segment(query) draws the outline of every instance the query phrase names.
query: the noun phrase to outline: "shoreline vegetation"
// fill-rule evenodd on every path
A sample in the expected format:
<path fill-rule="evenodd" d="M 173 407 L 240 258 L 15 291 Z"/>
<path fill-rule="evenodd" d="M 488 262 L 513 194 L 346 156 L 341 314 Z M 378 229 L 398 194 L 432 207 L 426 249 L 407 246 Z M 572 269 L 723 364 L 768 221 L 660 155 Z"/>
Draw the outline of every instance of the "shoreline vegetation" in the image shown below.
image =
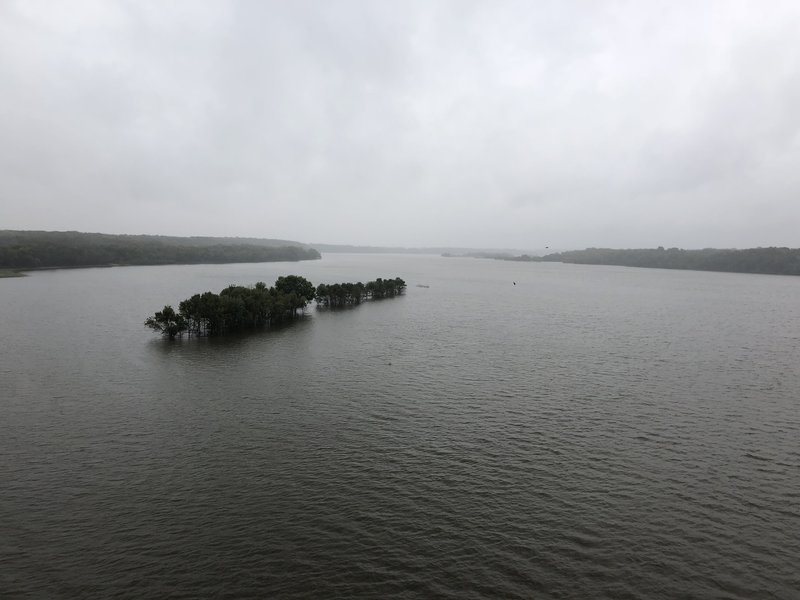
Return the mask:
<path fill-rule="evenodd" d="M 146 265 L 213 264 L 315 260 L 322 258 L 319 251 L 307 245 L 287 240 L 259 238 L 215 237 L 188 237 L 145 235 L 122 235 L 65 231 L 26 231 L 0 230 L 0 278 L 25 277 L 24 271 L 55 269 Z M 570 264 L 603 265 L 762 274 L 800 275 L 800 248 L 766 247 L 743 249 L 715 249 L 689 250 L 659 247 L 654 249 L 627 249 L 593 248 L 553 253 L 540 256 L 529 254 L 514 255 L 511 251 L 486 251 L 442 252 L 443 257 L 467 257 L 522 262 L 558 262 Z M 343 305 L 336 292 L 324 303 L 333 306 Z M 342 246 L 340 250 L 361 247 Z M 349 293 L 359 293 L 354 288 Z M 415 250 L 404 248 L 392 250 Z"/>
<path fill-rule="evenodd" d="M 26 274 L 14 269 L 10 269 L 0 268 L 0 278 L 6 278 L 23 277 L 27 276 L 25 275 Z"/>
<path fill-rule="evenodd" d="M 17 231 L 0 231 L 0 271 L 38 270 L 38 269 L 181 264 L 210 264 L 315 260 L 322 257 L 315 249 L 291 241 L 249 238 L 179 237 L 140 235 L 120 235 L 71 232 Z"/>
<path fill-rule="evenodd" d="M 217 294 L 209 291 L 181 301 L 177 313 L 170 304 L 143 321 L 145 326 L 171 339 L 183 334 L 200 336 L 215 335 L 239 331 L 260 329 L 296 318 L 298 309 L 303 311 L 312 300 L 320 307 L 335 308 L 359 304 L 367 300 L 376 300 L 401 295 L 407 287 L 402 278 L 386 279 L 381 278 L 365 283 L 351 283 L 321 284 L 316 287 L 304 277 L 293 275 L 279 277 L 273 286 L 268 288 L 264 282 L 259 282 L 252 286 L 229 286 Z"/>
<path fill-rule="evenodd" d="M 470 255 L 471 257 L 520 262 L 558 262 L 570 264 L 600 265 L 741 273 L 757 274 L 800 275 L 800 249 L 781 247 L 774 247 L 743 249 L 713 249 L 689 250 L 659 247 L 654 249 L 625 249 L 593 248 L 555 253 L 542 256 L 478 253 Z"/>

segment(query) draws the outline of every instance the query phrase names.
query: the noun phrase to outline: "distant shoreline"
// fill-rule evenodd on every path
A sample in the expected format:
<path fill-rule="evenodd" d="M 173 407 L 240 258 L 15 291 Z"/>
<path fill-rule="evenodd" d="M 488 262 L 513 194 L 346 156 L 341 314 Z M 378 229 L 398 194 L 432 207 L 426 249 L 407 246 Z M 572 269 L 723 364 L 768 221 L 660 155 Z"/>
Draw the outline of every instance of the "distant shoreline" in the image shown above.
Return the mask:
<path fill-rule="evenodd" d="M 25 273 L 18 270 L 12 269 L 8 269 L 0 268 L 0 278 L 8 278 L 21 277 L 25 277 L 26 275 Z"/>
<path fill-rule="evenodd" d="M 120 263 L 98 264 L 34 267 L 18 269 L 8 269 L 0 267 L 0 278 L 25 277 L 30 273 L 61 270 L 98 269 L 137 267 L 197 266 L 204 265 L 252 264 L 265 264 L 277 262 L 300 262 L 296 260 L 269 260 L 267 261 L 251 261 L 183 262 L 155 263 Z"/>
<path fill-rule="evenodd" d="M 103 268 L 123 266 L 149 266 L 291 262 L 322 259 L 321 251 L 299 242 L 265 238 L 187 237 L 85 233 L 70 231 L 24 231 L 0 230 L 0 277 L 22 277 L 27 272 L 42 270 L 80 268 Z M 325 252 L 345 251 L 366 253 L 401 252 L 420 254 L 441 250 L 441 256 L 483 258 L 520 262 L 559 262 L 569 264 L 600 265 L 721 272 L 781 275 L 800 275 L 800 248 L 764 247 L 745 249 L 715 249 L 689 250 L 665 247 L 630 249 L 592 248 L 539 255 L 545 250 L 518 254 L 513 250 L 483 250 L 448 248 L 391 248 L 326 245 L 318 246 Z"/>
<path fill-rule="evenodd" d="M 516 256 L 507 255 L 479 256 L 479 258 L 521 262 L 558 262 L 567 264 L 598 265 L 734 273 L 780 275 L 800 275 L 800 249 L 784 247 L 774 247 L 743 249 L 717 249 L 687 250 L 676 248 L 667 249 L 661 247 L 653 249 L 625 249 L 591 248 L 583 250 L 560 252 L 539 257 L 526 255 Z"/>
<path fill-rule="evenodd" d="M 189 264 L 221 264 L 296 261 L 321 259 L 321 254 L 316 250 L 298 243 L 266 239 L 204 238 L 183 238 L 156 236 L 135 236 L 71 232 L 15 231 L 0 231 L 0 269 L 13 272 L 60 268 L 93 268 L 119 266 L 147 266 Z"/>

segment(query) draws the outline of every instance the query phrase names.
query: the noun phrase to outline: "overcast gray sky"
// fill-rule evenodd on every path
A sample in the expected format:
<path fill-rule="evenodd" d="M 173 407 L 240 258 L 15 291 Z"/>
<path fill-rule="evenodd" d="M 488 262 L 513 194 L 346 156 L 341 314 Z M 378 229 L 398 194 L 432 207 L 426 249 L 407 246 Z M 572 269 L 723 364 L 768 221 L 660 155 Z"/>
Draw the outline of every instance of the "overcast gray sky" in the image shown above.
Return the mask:
<path fill-rule="evenodd" d="M 307 242 L 533 248 L 676 246 L 701 247 L 800 246 L 800 1 L 581 1 L 316 1 L 311 2 L 0 0 L 0 228 L 289 238 Z"/>

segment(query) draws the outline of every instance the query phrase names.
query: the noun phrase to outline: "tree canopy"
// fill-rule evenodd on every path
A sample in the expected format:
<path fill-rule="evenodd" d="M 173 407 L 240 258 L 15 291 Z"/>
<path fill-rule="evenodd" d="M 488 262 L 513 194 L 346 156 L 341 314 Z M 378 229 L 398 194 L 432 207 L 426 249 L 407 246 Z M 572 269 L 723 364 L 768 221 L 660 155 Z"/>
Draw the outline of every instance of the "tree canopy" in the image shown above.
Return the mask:
<path fill-rule="evenodd" d="M 405 281 L 397 277 L 393 279 L 386 279 L 378 278 L 365 284 L 361 282 L 354 283 L 320 284 L 316 291 L 316 301 L 318 305 L 333 307 L 339 307 L 347 305 L 359 304 L 365 299 L 380 299 L 402 294 L 406 287 Z"/>
<path fill-rule="evenodd" d="M 271 244 L 271 240 L 257 240 L 229 238 L 186 238 L 155 236 L 137 236 L 71 232 L 13 231 L 0 231 L 0 268 L 31 269 L 42 268 L 124 265 L 151 265 L 291 261 L 319 259 L 321 255 L 316 250 L 296 244 L 277 245 Z"/>
<path fill-rule="evenodd" d="M 178 313 L 169 304 L 145 320 L 144 325 L 172 339 L 185 332 L 191 335 L 216 335 L 229 332 L 260 328 L 296 318 L 298 310 L 303 310 L 314 299 L 321 305 L 334 307 L 360 303 L 363 299 L 375 299 L 391 297 L 402 293 L 406 286 L 402 278 L 380 279 L 366 283 L 322 284 L 316 287 L 303 276 L 290 275 L 279 277 L 274 286 L 268 287 L 263 281 L 251 286 L 230 285 L 218 294 L 209 291 L 196 294 L 180 302 Z"/>
<path fill-rule="evenodd" d="M 800 275 L 800 249 L 777 247 L 742 249 L 715 249 L 689 250 L 659 247 L 654 249 L 624 249 L 590 248 L 585 250 L 564 252 L 543 256 L 543 261 L 583 264 L 613 265 L 656 268 L 771 274 Z"/>
<path fill-rule="evenodd" d="M 179 334 L 187 329 L 187 323 L 184 316 L 175 312 L 171 306 L 167 305 L 162 310 L 157 312 L 145 321 L 145 325 L 173 339 Z"/>

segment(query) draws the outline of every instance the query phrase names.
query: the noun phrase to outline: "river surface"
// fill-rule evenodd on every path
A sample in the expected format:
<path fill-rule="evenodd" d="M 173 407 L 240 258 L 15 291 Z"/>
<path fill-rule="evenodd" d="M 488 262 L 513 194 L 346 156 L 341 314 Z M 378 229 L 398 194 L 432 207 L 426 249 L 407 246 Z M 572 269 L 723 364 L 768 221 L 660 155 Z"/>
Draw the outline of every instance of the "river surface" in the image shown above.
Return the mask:
<path fill-rule="evenodd" d="M 798 599 L 800 583 L 800 278 L 414 256 L 328 254 L 319 262 L 112 268 L 37 272 L 23 279 L 0 279 L 0 592 L 1 598 L 685 598 Z M 400 276 L 409 283 L 406 295 L 340 311 L 315 310 L 289 326 L 244 336 L 166 341 L 141 326 L 147 314 L 196 293 L 295 273 L 317 284 Z"/>

